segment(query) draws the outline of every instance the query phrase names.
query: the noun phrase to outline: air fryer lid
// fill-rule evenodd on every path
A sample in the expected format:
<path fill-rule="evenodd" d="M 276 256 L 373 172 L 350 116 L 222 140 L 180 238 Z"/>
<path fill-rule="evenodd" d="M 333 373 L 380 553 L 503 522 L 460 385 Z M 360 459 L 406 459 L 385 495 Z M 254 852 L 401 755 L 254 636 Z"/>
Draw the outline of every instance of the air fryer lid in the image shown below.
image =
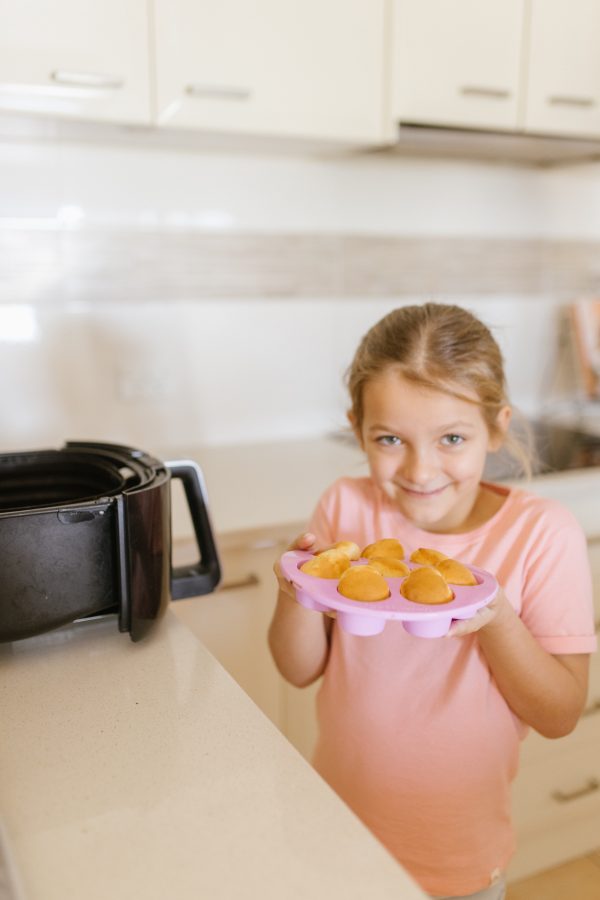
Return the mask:
<path fill-rule="evenodd" d="M 67 504 L 92 501 L 102 496 L 113 496 L 124 489 L 126 480 L 118 467 L 102 460 L 91 460 L 75 452 L 43 451 L 29 455 L 24 459 L 5 462 L 0 468 L 0 511 L 17 511 L 42 507 L 63 506 Z"/>
<path fill-rule="evenodd" d="M 77 444 L 73 443 L 60 450 L 44 450 L 0 456 L 0 512 L 54 507 L 91 502 L 149 485 L 164 468 L 158 461 L 138 451 L 116 445 L 92 444 Z"/>

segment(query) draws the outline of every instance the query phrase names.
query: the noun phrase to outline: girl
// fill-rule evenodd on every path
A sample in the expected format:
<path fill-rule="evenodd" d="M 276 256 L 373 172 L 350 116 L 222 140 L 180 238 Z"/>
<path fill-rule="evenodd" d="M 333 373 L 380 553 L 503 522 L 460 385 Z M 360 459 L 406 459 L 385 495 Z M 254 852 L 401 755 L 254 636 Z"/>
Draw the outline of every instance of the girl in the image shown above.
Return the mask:
<path fill-rule="evenodd" d="M 315 767 L 432 897 L 503 898 L 503 874 L 514 848 L 509 809 L 509 787 L 517 771 L 519 742 L 531 727 L 547 737 L 565 736 L 575 727 L 586 699 L 589 655 L 595 648 L 590 575 L 584 536 L 573 516 L 558 504 L 517 489 L 481 481 L 487 453 L 513 441 L 507 432 L 511 416 L 500 351 L 488 329 L 465 309 L 430 303 L 396 309 L 372 328 L 362 340 L 347 376 L 351 402 L 349 420 L 369 462 L 370 478 L 340 478 L 322 495 L 307 531 L 292 546 L 311 551 L 344 539 L 364 546 L 382 537 L 397 537 L 409 552 L 424 546 L 495 573 L 501 588 L 495 600 L 469 620 L 454 623 L 446 639 L 425 639 L 411 636 L 397 623 L 389 623 L 379 636 L 355 637 L 339 629 L 333 619 L 296 604 L 294 590 L 276 567 L 280 591 L 268 639 L 281 675 L 298 687 L 324 676 L 317 702 L 320 734 L 314 758 Z"/>

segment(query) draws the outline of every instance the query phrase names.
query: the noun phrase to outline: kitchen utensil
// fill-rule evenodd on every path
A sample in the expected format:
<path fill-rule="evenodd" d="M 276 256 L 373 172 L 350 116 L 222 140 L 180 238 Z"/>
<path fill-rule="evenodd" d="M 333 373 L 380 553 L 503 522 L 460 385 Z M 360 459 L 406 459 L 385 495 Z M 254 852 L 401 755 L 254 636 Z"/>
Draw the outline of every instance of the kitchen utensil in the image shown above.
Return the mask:
<path fill-rule="evenodd" d="M 165 610 L 169 600 L 210 593 L 220 579 L 220 566 L 210 523 L 202 474 L 196 462 L 185 460 L 163 463 L 143 451 L 108 443 L 68 442 L 63 448 L 0 454 L 0 641 L 12 641 L 36 635 L 84 617 L 102 614 L 117 614 L 119 628 L 137 642 Z M 171 569 L 170 481 L 177 478 L 183 483 L 200 555 L 195 565 Z"/>
<path fill-rule="evenodd" d="M 391 594 L 386 600 L 374 602 L 364 602 L 347 599 L 337 591 L 338 580 L 317 578 L 301 571 L 299 567 L 314 554 L 304 551 L 287 551 L 281 558 L 280 563 L 283 574 L 296 588 L 296 597 L 299 603 L 307 608 L 323 612 L 335 611 L 340 625 L 347 632 L 357 635 L 374 635 L 383 631 L 387 621 L 392 620 L 400 621 L 407 632 L 416 636 L 430 638 L 442 636 L 448 632 L 453 619 L 470 619 L 478 609 L 493 601 L 498 589 L 498 583 L 492 574 L 473 566 L 467 566 L 477 579 L 477 585 L 471 586 L 450 585 L 455 598 L 447 603 L 436 605 L 426 605 L 407 600 L 400 593 L 400 586 L 405 578 L 386 578 Z M 350 565 L 366 565 L 369 560 L 361 559 Z M 410 569 L 418 568 L 417 564 L 405 559 Z"/>

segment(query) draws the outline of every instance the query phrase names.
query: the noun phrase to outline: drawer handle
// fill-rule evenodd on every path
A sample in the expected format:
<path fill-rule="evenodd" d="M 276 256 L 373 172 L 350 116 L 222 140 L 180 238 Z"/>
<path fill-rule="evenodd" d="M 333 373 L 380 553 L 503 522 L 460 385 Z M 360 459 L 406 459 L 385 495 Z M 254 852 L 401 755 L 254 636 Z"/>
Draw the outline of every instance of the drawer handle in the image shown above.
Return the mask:
<path fill-rule="evenodd" d="M 119 89 L 124 87 L 124 81 L 122 78 L 100 73 L 85 72 L 79 71 L 57 70 L 50 73 L 50 78 L 59 84 L 76 87 L 110 89 Z"/>
<path fill-rule="evenodd" d="M 582 713 L 582 717 L 592 715 L 600 712 L 600 699 L 596 699 L 585 708 Z"/>
<path fill-rule="evenodd" d="M 260 583 L 260 579 L 255 574 L 251 573 L 245 577 L 235 581 L 221 583 L 217 589 L 217 592 L 220 592 L 237 590 L 255 586 Z"/>
<path fill-rule="evenodd" d="M 593 793 L 600 789 L 600 782 L 594 778 L 590 778 L 584 786 L 571 792 L 556 791 L 552 793 L 552 798 L 559 803 L 567 803 L 576 800 Z"/>
<path fill-rule="evenodd" d="M 481 97 L 495 99 L 509 99 L 512 93 L 508 90 L 504 89 L 470 85 L 460 87 L 460 92 L 463 96 L 472 97 Z"/>
<path fill-rule="evenodd" d="M 561 96 L 557 95 L 548 97 L 548 104 L 556 106 L 566 106 L 582 108 L 591 108 L 596 105 L 596 101 L 592 97 Z"/>
<path fill-rule="evenodd" d="M 198 84 L 188 84 L 185 89 L 185 93 L 190 96 L 196 98 L 202 98 L 222 100 L 243 101 L 249 100 L 252 94 L 251 90 L 246 88 L 233 86 L 217 86 Z"/>
<path fill-rule="evenodd" d="M 600 618 L 595 621 L 595 632 L 596 634 L 600 634 Z"/>

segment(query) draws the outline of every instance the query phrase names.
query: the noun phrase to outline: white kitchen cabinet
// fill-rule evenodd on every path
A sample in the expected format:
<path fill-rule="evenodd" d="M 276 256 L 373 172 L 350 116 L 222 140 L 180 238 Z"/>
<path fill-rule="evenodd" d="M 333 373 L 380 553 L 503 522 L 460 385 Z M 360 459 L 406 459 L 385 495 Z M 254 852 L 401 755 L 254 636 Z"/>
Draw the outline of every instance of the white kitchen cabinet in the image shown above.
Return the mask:
<path fill-rule="evenodd" d="M 583 716 L 572 735 L 556 740 L 548 740 L 533 731 L 526 739 L 522 748 L 519 772 L 513 786 L 513 812 L 517 836 L 517 851 L 509 870 L 511 879 L 521 878 L 597 849 L 600 839 L 600 685 L 600 655 L 594 654 L 591 659 L 588 699 Z M 600 536 L 590 535 L 588 544 L 594 587 L 596 630 L 600 632 Z"/>
<path fill-rule="evenodd" d="M 283 716 L 281 729 L 287 738 L 294 746 L 307 760 L 311 761 L 318 737 L 318 725 L 316 711 L 316 696 L 321 686 L 322 679 L 320 678 L 308 687 L 297 688 L 283 681 Z"/>
<path fill-rule="evenodd" d="M 189 627 L 257 705 L 280 730 L 284 731 L 283 681 L 274 664 L 267 644 L 267 633 L 275 606 L 277 587 L 273 569 L 273 562 L 286 548 L 289 541 L 276 538 L 270 540 L 258 539 L 249 536 L 242 543 L 220 552 L 223 575 L 220 587 L 213 594 L 173 602 L 171 609 Z M 194 541 L 179 541 L 174 544 L 174 564 L 179 565 L 193 561 L 196 554 Z"/>
<path fill-rule="evenodd" d="M 393 11 L 391 57 L 391 102 L 393 119 L 399 122 L 472 128 L 513 130 L 517 127 L 524 17 L 524 0 L 485 0 L 394 0 Z"/>
<path fill-rule="evenodd" d="M 154 0 L 154 39 L 156 54 L 156 112 L 159 125 L 227 133 L 270 135 L 355 142 L 375 142 L 381 140 L 383 124 L 384 58 L 384 0 L 256 0 L 252 3 L 242 0 Z"/>
<path fill-rule="evenodd" d="M 0 0 L 0 110 L 34 112 L 87 120 L 138 123 L 149 123 L 150 112 L 147 3 L 142 0 L 63 0 Z"/>
<path fill-rule="evenodd" d="M 298 689 L 284 681 L 273 662 L 267 642 L 267 633 L 275 606 L 277 586 L 273 572 L 273 563 L 291 542 L 292 536 L 283 534 L 265 538 L 264 534 L 249 534 L 220 552 L 223 572 L 222 584 L 214 594 L 178 601 L 172 604 L 172 610 L 195 634 L 242 688 L 306 759 L 311 759 L 317 735 L 315 699 L 321 680 L 307 688 Z M 179 565 L 194 561 L 196 554 L 195 543 L 190 540 L 179 540 L 174 543 L 174 564 Z"/>
<path fill-rule="evenodd" d="M 595 0 L 531 0 L 530 45 L 527 78 L 527 95 L 524 126 L 529 131 L 545 134 L 568 135 L 595 137 L 600 136 L 600 4 Z"/>

